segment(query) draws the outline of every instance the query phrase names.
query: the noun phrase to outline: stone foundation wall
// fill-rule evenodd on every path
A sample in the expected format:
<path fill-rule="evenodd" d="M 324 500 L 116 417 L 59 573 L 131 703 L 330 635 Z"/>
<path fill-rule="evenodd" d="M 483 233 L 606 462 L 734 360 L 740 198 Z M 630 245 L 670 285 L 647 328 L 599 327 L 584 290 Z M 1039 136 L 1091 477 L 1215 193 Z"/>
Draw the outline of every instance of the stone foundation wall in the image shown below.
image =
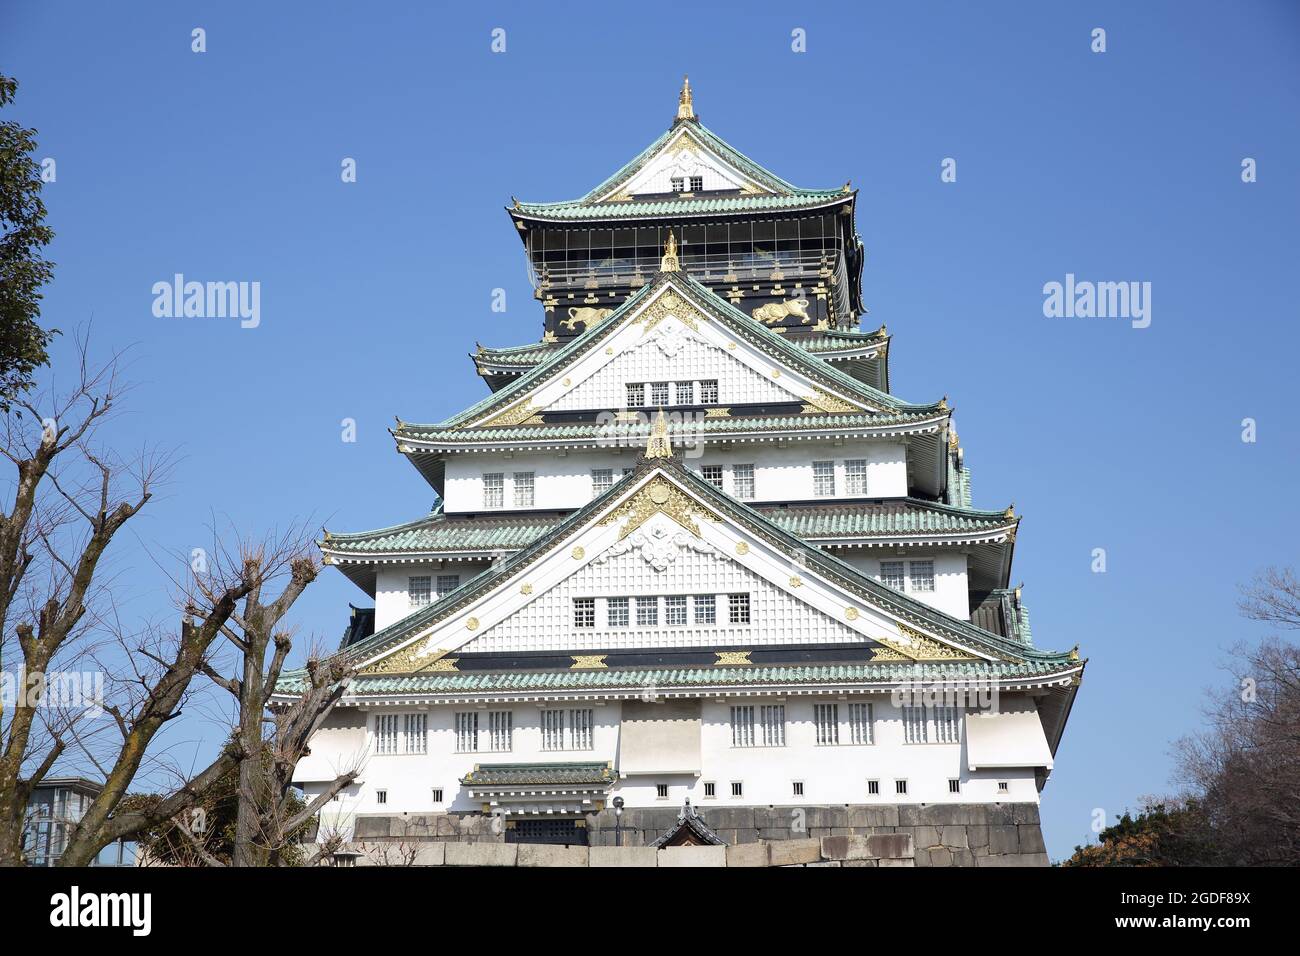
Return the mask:
<path fill-rule="evenodd" d="M 1048 866 L 1037 804 L 1009 803 L 1005 804 L 962 804 L 783 807 L 704 807 L 700 816 L 727 844 L 728 865 Z M 359 816 L 356 821 L 354 839 L 360 865 L 410 865 L 407 857 L 424 857 L 413 865 L 458 865 L 452 845 L 496 844 L 495 852 L 484 847 L 482 854 L 497 853 L 496 862 L 466 862 L 459 865 L 606 865 L 575 862 L 588 848 L 506 843 L 504 833 L 494 833 L 494 819 L 479 813 L 453 814 Z M 613 810 L 588 814 L 585 819 L 592 859 L 607 849 L 644 848 L 676 824 L 678 808 L 626 809 L 622 817 L 622 848 L 617 847 Z M 568 851 L 569 864 L 533 864 L 517 862 L 545 851 L 547 858 Z M 660 850 L 657 863 L 615 863 L 610 865 L 665 865 Z"/>

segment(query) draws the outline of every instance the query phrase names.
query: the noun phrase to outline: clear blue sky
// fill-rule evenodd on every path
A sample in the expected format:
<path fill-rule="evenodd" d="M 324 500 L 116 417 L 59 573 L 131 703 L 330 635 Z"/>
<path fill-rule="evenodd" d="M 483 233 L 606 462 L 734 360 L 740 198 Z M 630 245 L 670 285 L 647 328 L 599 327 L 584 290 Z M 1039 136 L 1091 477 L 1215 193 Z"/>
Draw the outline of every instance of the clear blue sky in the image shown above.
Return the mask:
<path fill-rule="evenodd" d="M 1287 2 L 815 4 L 703 4 L 636 11 L 621 4 L 153 4 L 5 4 L 0 16 L 0 63 L 22 83 L 13 116 L 39 129 L 40 155 L 56 158 L 58 180 L 46 189 L 58 269 L 43 314 L 65 330 L 91 320 L 99 349 L 136 344 L 131 409 L 113 435 L 126 448 L 145 441 L 179 447 L 185 457 L 166 496 L 149 507 L 120 551 L 144 616 L 165 609 L 160 573 L 145 555 L 201 546 L 213 511 L 252 531 L 310 516 L 339 530 L 371 529 L 423 514 L 435 497 L 385 433 L 392 420 L 438 421 L 484 394 L 467 356 L 477 340 L 500 346 L 538 339 L 541 314 L 526 285 L 522 248 L 502 208 L 511 196 L 546 201 L 579 196 L 654 139 L 672 120 L 681 73 L 690 72 L 702 121 L 744 152 L 800 186 L 858 186 L 869 326 L 885 321 L 894 335 L 892 386 L 909 401 L 951 396 L 974 479 L 976 506 L 1015 505 L 1025 516 L 1015 556 L 1040 646 L 1081 646 L 1091 664 L 1044 800 L 1045 831 L 1054 857 L 1089 837 L 1092 808 L 1114 813 L 1170 786 L 1170 741 L 1199 725 L 1203 689 L 1219 683 L 1224 649 L 1258 632 L 1236 616 L 1236 586 L 1268 563 L 1296 563 L 1297 224 L 1300 218 L 1300 6 Z M 150 287 L 178 272 L 197 278 L 260 281 L 262 324 L 154 318 Z M 1044 318 L 1042 286 L 1069 273 L 1084 279 L 1151 281 L 1153 324 L 1141 331 L 1120 320 Z M 330 570 L 296 608 L 301 631 L 336 641 L 359 590 Z M 341 158 L 357 159 L 359 182 L 340 183 Z M 492 288 L 508 289 L 508 313 L 489 311 Z M 958 159 L 958 182 L 940 183 L 942 158 Z M 1108 573 L 1090 573 L 1091 550 L 1107 549 Z M 1258 183 L 1241 183 L 1242 158 L 1258 160 Z M 1258 443 L 1241 442 L 1242 418 L 1258 419 Z M 208 53 L 189 51 L 193 27 L 206 28 Z M 355 445 L 339 440 L 343 417 L 359 422 Z M 507 53 L 490 53 L 492 28 L 507 30 Z M 1107 29 L 1107 53 L 1090 52 L 1092 28 Z M 790 52 L 791 29 L 807 30 L 807 53 Z"/>

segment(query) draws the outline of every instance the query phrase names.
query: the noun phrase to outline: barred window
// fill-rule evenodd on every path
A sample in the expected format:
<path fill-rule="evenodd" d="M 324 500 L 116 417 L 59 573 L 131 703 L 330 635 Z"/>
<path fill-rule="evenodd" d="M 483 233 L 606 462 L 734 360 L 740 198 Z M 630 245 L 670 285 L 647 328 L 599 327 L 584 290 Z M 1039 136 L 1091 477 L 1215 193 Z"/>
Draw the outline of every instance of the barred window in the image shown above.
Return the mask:
<path fill-rule="evenodd" d="M 869 796 L 874 796 L 879 795 L 880 791 L 879 784 L 879 780 L 873 780 L 867 780 L 867 792 Z"/>
<path fill-rule="evenodd" d="M 738 464 L 733 467 L 732 475 L 734 496 L 741 500 L 752 500 L 755 496 L 755 473 L 753 464 Z"/>
<path fill-rule="evenodd" d="M 704 796 L 707 798 L 712 798 L 716 796 L 716 782 L 704 782 Z"/>
<path fill-rule="evenodd" d="M 848 707 L 849 726 L 851 743 L 855 745 L 868 745 L 873 743 L 872 703 L 851 703 Z"/>
<path fill-rule="evenodd" d="M 669 626 L 685 626 L 687 622 L 687 598 L 683 596 L 665 596 L 665 623 Z"/>
<path fill-rule="evenodd" d="M 408 577 L 408 586 L 409 606 L 418 607 L 431 603 L 431 577 L 427 575 Z"/>
<path fill-rule="evenodd" d="M 755 747 L 755 718 L 753 706 L 731 706 L 732 747 Z"/>
<path fill-rule="evenodd" d="M 694 620 L 695 625 L 712 625 L 716 623 L 716 597 L 712 595 L 696 595 L 693 600 Z"/>
<path fill-rule="evenodd" d="M 816 734 L 816 745 L 821 746 L 839 745 L 838 704 L 814 704 L 814 715 Z"/>
<path fill-rule="evenodd" d="M 645 405 L 645 387 L 643 383 L 626 383 L 626 389 L 627 405 L 629 408 L 634 407 L 640 407 Z"/>
<path fill-rule="evenodd" d="M 846 478 L 846 493 L 850 495 L 867 495 L 867 472 L 865 459 L 852 459 L 845 462 Z"/>
<path fill-rule="evenodd" d="M 437 584 L 437 591 L 439 598 L 458 588 L 460 584 L 460 575 L 456 574 L 445 574 L 443 575 L 438 575 L 436 580 Z"/>
<path fill-rule="evenodd" d="M 594 469 L 591 471 L 593 490 L 593 497 L 597 497 L 610 489 L 613 485 L 613 469 Z"/>
<path fill-rule="evenodd" d="M 924 706 L 905 706 L 901 708 L 905 734 L 905 743 L 928 743 L 927 723 Z"/>
<path fill-rule="evenodd" d="M 834 461 L 813 461 L 813 488 L 814 496 L 819 497 L 834 496 L 835 490 Z"/>
<path fill-rule="evenodd" d="M 743 782 L 736 781 L 731 783 L 731 797 L 743 797 Z"/>
<path fill-rule="evenodd" d="M 513 718 L 512 711 L 495 711 L 488 713 L 488 726 L 490 746 L 490 751 L 501 752 L 508 752 L 512 751 Z"/>
<path fill-rule="evenodd" d="M 498 508 L 504 506 L 504 473 L 485 473 L 483 479 L 484 508 Z"/>
<path fill-rule="evenodd" d="M 574 628 L 595 628 L 595 598 L 590 598 L 573 598 Z"/>
<path fill-rule="evenodd" d="M 949 778 L 948 785 L 948 791 L 953 794 L 957 794 L 961 793 L 960 778 Z"/>
<path fill-rule="evenodd" d="M 693 405 L 694 401 L 695 383 L 692 381 L 675 382 L 675 402 L 679 405 Z"/>
<path fill-rule="evenodd" d="M 455 713 L 454 718 L 456 737 L 456 751 L 461 753 L 478 751 L 478 711 Z"/>
<path fill-rule="evenodd" d="M 427 753 L 427 715 L 423 713 L 404 714 L 405 753 L 422 754 Z"/>
<path fill-rule="evenodd" d="M 441 788 L 432 788 L 432 802 L 436 805 L 444 802 L 443 789 Z"/>
<path fill-rule="evenodd" d="M 729 624 L 750 624 L 750 597 L 748 593 L 728 594 Z"/>
<path fill-rule="evenodd" d="M 770 747 L 785 747 L 785 710 L 784 705 L 765 705 L 760 708 L 760 724 L 763 746 Z"/>
<path fill-rule="evenodd" d="M 669 785 L 664 783 L 656 784 L 656 794 L 658 799 L 667 799 L 669 795 Z"/>
<path fill-rule="evenodd" d="M 718 380 L 703 380 L 699 382 L 700 394 L 699 402 L 703 405 L 717 404 L 719 400 Z"/>
<path fill-rule="evenodd" d="M 535 473 L 531 472 L 514 472 L 514 506 L 519 507 L 532 507 L 534 503 L 534 483 Z"/>
<path fill-rule="evenodd" d="M 554 751 L 564 749 L 564 711 L 556 709 L 542 710 L 542 724 L 543 750 Z"/>
<path fill-rule="evenodd" d="M 956 743 L 960 742 L 961 716 L 961 710 L 957 706 L 947 705 L 940 705 L 932 708 L 935 733 L 935 742 L 940 743 Z"/>
<path fill-rule="evenodd" d="M 701 467 L 701 477 L 706 481 L 718 488 L 721 489 L 723 485 L 723 470 L 721 466 L 717 465 L 707 465 Z"/>
<path fill-rule="evenodd" d="M 636 602 L 636 622 L 638 626 L 658 626 L 658 599 L 654 597 L 637 597 Z"/>
<path fill-rule="evenodd" d="M 576 709 L 570 711 L 570 749 L 577 750 L 590 750 L 593 746 L 594 711 L 590 709 Z"/>
<path fill-rule="evenodd" d="M 379 754 L 398 754 L 399 726 L 399 714 L 382 714 L 376 716 L 375 731 L 375 752 Z"/>
<path fill-rule="evenodd" d="M 804 794 L 804 783 L 801 781 L 792 781 L 792 795 L 796 797 L 802 797 Z"/>
<path fill-rule="evenodd" d="M 704 181 L 703 176 L 690 176 L 690 187 L 692 192 L 697 192 L 703 189 L 703 185 Z"/>
<path fill-rule="evenodd" d="M 904 779 L 898 779 L 895 781 L 896 787 L 896 794 L 901 795 L 906 795 L 908 792 L 908 782 Z"/>
<path fill-rule="evenodd" d="M 904 561 L 883 561 L 879 564 L 881 569 L 880 578 L 882 583 L 897 590 L 904 590 L 905 584 Z"/>
<path fill-rule="evenodd" d="M 933 560 L 913 560 L 909 564 L 910 590 L 920 592 L 933 592 L 935 588 L 934 565 Z"/>
<path fill-rule="evenodd" d="M 665 382 L 655 382 L 650 384 L 650 404 L 653 406 L 663 406 L 669 404 L 669 383 Z"/>
<path fill-rule="evenodd" d="M 387 789 L 376 789 L 376 802 L 379 804 L 387 804 Z"/>
<path fill-rule="evenodd" d="M 607 625 L 612 628 L 620 628 L 627 627 L 629 623 L 629 599 L 625 597 L 607 599 Z"/>

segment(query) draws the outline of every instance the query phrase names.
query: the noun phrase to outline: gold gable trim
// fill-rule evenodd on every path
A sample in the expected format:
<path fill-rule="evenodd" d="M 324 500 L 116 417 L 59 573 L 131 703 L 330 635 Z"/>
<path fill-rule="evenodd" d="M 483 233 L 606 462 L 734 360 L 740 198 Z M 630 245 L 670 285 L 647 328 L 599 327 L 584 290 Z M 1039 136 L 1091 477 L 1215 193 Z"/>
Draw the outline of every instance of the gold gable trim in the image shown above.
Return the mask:
<path fill-rule="evenodd" d="M 363 675 L 379 675 L 445 672 L 454 672 L 458 670 L 455 658 L 446 657 L 442 654 L 424 654 L 421 640 L 416 642 L 367 666 L 359 672 Z"/>
<path fill-rule="evenodd" d="M 540 417 L 536 422 L 528 421 L 538 415 L 539 410 L 534 407 L 532 401 L 526 401 L 520 405 L 506 411 L 482 423 L 479 427 L 494 427 L 513 426 L 521 424 L 541 424 Z"/>
<path fill-rule="evenodd" d="M 716 659 L 715 666 L 732 665 L 750 665 L 753 663 L 750 658 L 751 651 L 715 651 Z"/>
<path fill-rule="evenodd" d="M 700 321 L 706 321 L 709 316 L 670 290 L 665 292 L 637 315 L 633 322 L 642 326 L 643 334 L 649 332 L 671 314 L 694 331 L 698 331 Z"/>
<path fill-rule="evenodd" d="M 572 655 L 572 663 L 570 669 L 607 669 L 606 659 L 606 655 Z"/>
<path fill-rule="evenodd" d="M 599 523 L 602 527 L 625 520 L 619 534 L 619 540 L 625 538 L 656 513 L 663 513 L 697 537 L 700 531 L 694 518 L 703 516 L 716 521 L 722 520 L 719 515 L 704 507 L 661 475 L 655 475 L 635 494 L 604 517 Z"/>

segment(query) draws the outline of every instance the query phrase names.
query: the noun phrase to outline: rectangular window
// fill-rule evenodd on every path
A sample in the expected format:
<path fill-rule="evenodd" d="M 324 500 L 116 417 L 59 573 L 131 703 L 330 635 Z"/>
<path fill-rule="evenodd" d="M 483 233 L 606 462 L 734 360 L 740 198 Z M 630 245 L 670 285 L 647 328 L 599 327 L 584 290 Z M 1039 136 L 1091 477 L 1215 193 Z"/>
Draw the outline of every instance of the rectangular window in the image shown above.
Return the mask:
<path fill-rule="evenodd" d="M 655 406 L 664 406 L 669 404 L 669 383 L 665 382 L 648 383 L 650 384 L 650 405 Z"/>
<path fill-rule="evenodd" d="M 908 782 L 904 779 L 898 779 L 895 781 L 896 787 L 896 794 L 901 795 L 906 795 L 908 792 Z"/>
<path fill-rule="evenodd" d="M 880 566 L 880 579 L 883 584 L 900 591 L 904 590 L 905 584 L 904 561 L 881 561 Z"/>
<path fill-rule="evenodd" d="M 935 588 L 934 565 L 933 560 L 913 560 L 909 564 L 910 590 L 918 592 L 933 592 Z"/>
<path fill-rule="evenodd" d="M 911 744 L 928 742 L 927 724 L 924 706 L 905 706 L 901 708 L 905 734 L 905 742 Z"/>
<path fill-rule="evenodd" d="M 478 712 L 457 712 L 454 716 L 456 736 L 456 751 L 461 753 L 474 752 L 478 750 Z"/>
<path fill-rule="evenodd" d="M 723 470 L 721 466 L 717 465 L 706 465 L 701 467 L 701 477 L 706 481 L 720 489 L 723 487 Z"/>
<path fill-rule="evenodd" d="M 595 628 L 595 598 L 574 598 L 573 603 L 573 620 L 575 628 Z"/>
<path fill-rule="evenodd" d="M 704 796 L 707 798 L 712 798 L 716 796 L 716 782 L 704 782 Z"/>
<path fill-rule="evenodd" d="M 504 506 L 504 473 L 485 473 L 483 479 L 484 508 L 499 508 Z"/>
<path fill-rule="evenodd" d="M 762 745 L 768 747 L 785 747 L 785 714 L 784 705 L 765 705 L 760 708 L 760 725 L 762 736 Z"/>
<path fill-rule="evenodd" d="M 387 804 L 387 791 L 382 789 L 376 791 L 376 802 L 379 804 Z"/>
<path fill-rule="evenodd" d="M 804 794 L 804 785 L 802 781 L 792 781 L 792 795 L 796 797 L 802 797 Z"/>
<path fill-rule="evenodd" d="M 1006 781 L 999 781 L 997 786 L 998 792 L 1005 793 L 1009 792 L 1009 783 Z"/>
<path fill-rule="evenodd" d="M 731 782 L 731 797 L 743 797 L 744 793 L 743 788 L 743 782 Z"/>
<path fill-rule="evenodd" d="M 750 624 L 750 597 L 748 593 L 728 594 L 729 624 Z"/>
<path fill-rule="evenodd" d="M 868 745 L 873 743 L 872 734 L 872 703 L 851 703 L 848 707 L 848 711 L 851 743 L 855 745 Z"/>
<path fill-rule="evenodd" d="M 690 176 L 690 188 L 692 192 L 697 192 L 703 189 L 703 176 Z"/>
<path fill-rule="evenodd" d="M 665 623 L 669 626 L 685 626 L 687 622 L 687 598 L 683 596 L 665 596 Z"/>
<path fill-rule="evenodd" d="M 672 192 L 684 192 L 684 177 L 671 177 L 670 182 Z"/>
<path fill-rule="evenodd" d="M 846 491 L 847 495 L 865 496 L 867 492 L 867 480 L 866 459 L 852 459 L 845 462 L 846 480 Z"/>
<path fill-rule="evenodd" d="M 638 626 L 658 626 L 658 599 L 654 597 L 637 597 L 636 602 L 636 622 Z"/>
<path fill-rule="evenodd" d="M 754 706 L 733 706 L 730 710 L 731 714 L 732 734 L 732 747 L 755 747 L 754 718 Z"/>
<path fill-rule="evenodd" d="M 542 722 L 543 750 L 555 751 L 564 749 L 564 711 L 556 709 L 542 710 Z"/>
<path fill-rule="evenodd" d="M 589 750 L 593 748 L 594 711 L 590 709 L 577 709 L 569 711 L 570 723 L 570 749 L 577 750 Z"/>
<path fill-rule="evenodd" d="M 813 461 L 813 492 L 815 497 L 823 497 L 834 496 L 835 492 L 834 461 Z"/>
<path fill-rule="evenodd" d="M 675 403 L 678 405 L 691 405 L 695 404 L 694 398 L 695 386 L 694 381 L 674 382 L 675 392 Z"/>
<path fill-rule="evenodd" d="M 534 472 L 517 472 L 513 474 L 514 492 L 514 506 L 519 507 L 532 507 L 534 503 Z"/>
<path fill-rule="evenodd" d="M 379 754 L 398 754 L 399 728 L 399 714 L 382 714 L 376 716 L 375 731 L 375 752 Z"/>
<path fill-rule="evenodd" d="M 409 606 L 418 607 L 431 603 L 431 577 L 427 575 L 408 577 L 408 586 Z"/>
<path fill-rule="evenodd" d="M 626 388 L 627 406 L 630 408 L 637 407 L 641 407 L 645 405 L 645 387 L 643 383 L 627 383 Z"/>
<path fill-rule="evenodd" d="M 719 389 L 717 380 L 703 380 L 699 382 L 699 389 L 700 393 L 699 402 L 702 405 L 713 405 L 719 403 Z"/>
<path fill-rule="evenodd" d="M 867 780 L 867 792 L 869 796 L 877 796 L 880 792 L 878 780 Z"/>
<path fill-rule="evenodd" d="M 961 711 L 957 706 L 938 705 L 932 709 L 935 732 L 935 742 L 940 743 L 960 743 Z"/>
<path fill-rule="evenodd" d="M 608 598 L 607 603 L 607 626 L 611 628 L 623 628 L 629 625 L 629 599 L 625 597 L 619 598 Z"/>
<path fill-rule="evenodd" d="M 667 784 L 661 783 L 656 785 L 656 795 L 658 799 L 667 799 L 669 795 L 669 785 Z"/>
<path fill-rule="evenodd" d="M 593 490 L 593 497 L 597 497 L 610 489 L 613 485 L 613 469 L 593 469 L 591 473 Z"/>
<path fill-rule="evenodd" d="M 716 597 L 712 595 L 696 595 L 693 600 L 694 621 L 695 625 L 712 625 L 716 623 Z"/>
<path fill-rule="evenodd" d="M 436 805 L 444 803 L 443 790 L 440 788 L 434 788 L 432 791 L 432 802 Z"/>
<path fill-rule="evenodd" d="M 490 746 L 490 751 L 501 752 L 512 752 L 513 732 L 513 716 L 511 711 L 496 711 L 488 713 L 488 722 Z"/>
<path fill-rule="evenodd" d="M 427 715 L 423 713 L 404 714 L 405 753 L 422 754 L 427 753 Z"/>
<path fill-rule="evenodd" d="M 459 587 L 460 583 L 460 575 L 456 574 L 446 574 L 442 575 L 438 575 L 436 580 L 438 597 L 442 597 Z"/>
<path fill-rule="evenodd" d="M 732 475 L 734 496 L 741 500 L 752 500 L 755 496 L 755 481 L 754 464 L 738 464 L 733 467 Z"/>
<path fill-rule="evenodd" d="M 814 704 L 814 714 L 816 734 L 816 745 L 821 746 L 839 745 L 838 704 Z"/>
<path fill-rule="evenodd" d="M 956 778 L 950 778 L 948 782 L 948 792 L 952 794 L 958 794 L 961 792 L 960 779 Z"/>

